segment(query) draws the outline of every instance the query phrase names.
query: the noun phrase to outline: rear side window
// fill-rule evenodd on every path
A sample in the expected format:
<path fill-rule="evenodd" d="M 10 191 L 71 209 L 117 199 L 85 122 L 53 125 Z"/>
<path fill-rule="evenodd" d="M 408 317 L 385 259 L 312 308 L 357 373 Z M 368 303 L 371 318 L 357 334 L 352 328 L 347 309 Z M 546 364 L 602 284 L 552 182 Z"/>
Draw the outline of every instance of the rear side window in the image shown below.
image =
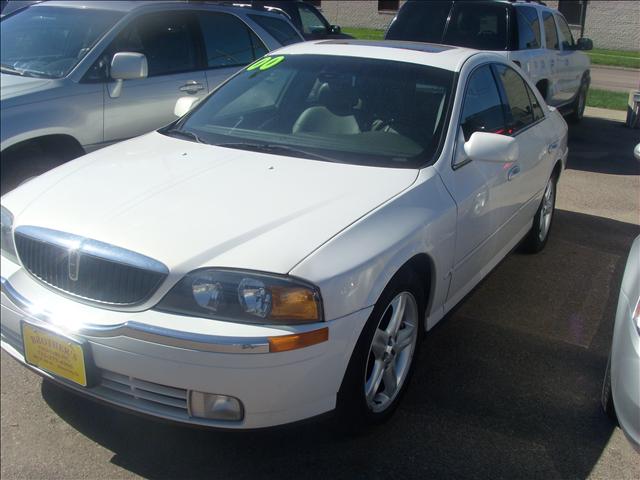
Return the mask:
<path fill-rule="evenodd" d="M 485 50 L 505 50 L 507 46 L 507 7 L 502 5 L 472 4 L 474 3 L 462 4 L 456 3 L 442 43 Z"/>
<path fill-rule="evenodd" d="M 298 9 L 301 21 L 303 32 L 306 34 L 313 34 L 320 35 L 328 33 L 328 29 L 323 20 L 315 10 L 314 8 L 304 4 L 305 3 L 298 3 Z"/>
<path fill-rule="evenodd" d="M 535 122 L 543 118 L 544 114 L 541 106 L 536 96 L 529 86 L 525 82 L 525 86 L 527 90 L 532 108 L 533 112 L 533 121 Z"/>
<path fill-rule="evenodd" d="M 464 99 L 464 103 L 461 124 L 465 140 L 467 142 L 474 132 L 504 133 L 505 129 L 505 122 L 503 106 L 501 100 L 491 68 L 487 64 L 474 71 L 467 85 Z"/>
<path fill-rule="evenodd" d="M 511 131 L 510 133 L 514 133 L 526 127 L 534 122 L 534 116 L 527 89 L 525 82 L 516 71 L 503 65 L 496 65 L 496 70 L 502 85 L 507 104 L 506 108 L 507 118 L 507 125 Z"/>
<path fill-rule="evenodd" d="M 143 16 L 137 19 L 118 36 L 109 49 L 112 54 L 121 51 L 144 53 L 148 63 L 148 77 L 191 71 L 198 68 L 198 50 L 190 14 L 173 11 L 171 15 L 162 14 L 151 14 Z"/>
<path fill-rule="evenodd" d="M 541 48 L 541 38 L 540 23 L 538 13 L 535 8 L 527 7 L 519 7 L 515 9 L 517 12 L 517 19 L 519 35 L 519 43 L 518 48 L 521 50 Z"/>
<path fill-rule="evenodd" d="M 263 44 L 243 22 L 234 16 L 222 13 L 211 13 L 199 12 L 197 16 L 205 44 L 207 64 L 208 68 L 239 66 L 246 65 L 262 55 L 267 51 Z"/>
<path fill-rule="evenodd" d="M 284 46 L 303 41 L 300 36 L 290 24 L 283 20 L 276 18 L 259 15 L 249 15 L 249 18 L 254 21 L 262 28 Z"/>
<path fill-rule="evenodd" d="M 442 38 L 452 3 L 451 1 L 427 1 L 423 2 L 408 2 L 401 8 L 396 19 L 390 26 L 385 38 L 392 40 L 402 40 L 440 43 Z"/>
<path fill-rule="evenodd" d="M 548 12 L 543 12 L 543 21 L 545 33 L 546 49 L 552 49 L 559 50 L 559 45 L 556 27 L 556 25 L 552 14 Z"/>

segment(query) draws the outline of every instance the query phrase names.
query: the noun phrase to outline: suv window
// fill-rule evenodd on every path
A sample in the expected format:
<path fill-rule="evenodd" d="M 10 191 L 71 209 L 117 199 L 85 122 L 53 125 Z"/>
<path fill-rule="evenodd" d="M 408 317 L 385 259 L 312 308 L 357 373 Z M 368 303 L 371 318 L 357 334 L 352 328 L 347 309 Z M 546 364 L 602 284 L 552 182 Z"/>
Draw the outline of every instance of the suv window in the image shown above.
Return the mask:
<path fill-rule="evenodd" d="M 505 122 L 503 106 L 501 100 L 491 68 L 487 64 L 474 71 L 468 83 L 464 99 L 463 113 L 461 119 L 461 125 L 465 140 L 468 141 L 472 134 L 477 131 L 496 133 L 503 133 L 505 130 Z"/>
<path fill-rule="evenodd" d="M 496 65 L 496 69 L 502 85 L 506 102 L 507 124 L 511 133 L 514 133 L 526 127 L 534 122 L 534 116 L 527 89 L 525 82 L 519 74 L 511 68 L 504 65 Z"/>
<path fill-rule="evenodd" d="M 190 15 L 182 12 L 172 12 L 170 16 L 165 13 L 149 14 L 136 19 L 117 36 L 109 50 L 111 54 L 121 51 L 125 51 L 142 53 L 146 56 L 148 64 L 148 76 L 150 77 L 194 70 L 198 68 L 198 48 L 193 29 Z"/>
<path fill-rule="evenodd" d="M 548 49 L 552 49 L 559 50 L 559 46 L 557 32 L 555 22 L 551 13 L 547 12 L 543 12 L 543 21 L 545 33 L 546 47 Z"/>
<path fill-rule="evenodd" d="M 455 4 L 452 15 L 446 30 L 442 43 L 468 47 L 483 50 L 505 50 L 507 46 L 507 9 L 504 5 L 470 4 Z"/>
<path fill-rule="evenodd" d="M 246 65 L 268 52 L 265 46 L 241 20 L 231 15 L 223 13 L 199 12 L 197 16 L 201 28 L 206 50 L 207 66 L 209 68 L 239 66 Z"/>
<path fill-rule="evenodd" d="M 570 29 L 565 19 L 560 16 L 556 16 L 556 20 L 559 28 L 560 34 L 560 39 L 563 50 L 570 50 L 574 49 L 575 43 Z"/>
<path fill-rule="evenodd" d="M 260 15 L 251 15 L 250 13 L 249 18 L 270 34 L 284 46 L 302 41 L 302 40 L 298 33 L 286 21 L 276 18 Z"/>
<path fill-rule="evenodd" d="M 521 50 L 541 48 L 541 37 L 539 17 L 536 9 L 531 7 L 519 7 L 515 9 L 517 13 L 517 19 L 519 35 L 519 41 L 518 48 Z"/>
<path fill-rule="evenodd" d="M 391 24 L 385 38 L 391 40 L 405 40 L 425 42 L 441 42 L 449 13 L 451 9 L 451 1 L 431 1 L 427 2 L 408 2 L 403 5 L 399 12 L 397 17 Z"/>
<path fill-rule="evenodd" d="M 297 6 L 300 16 L 303 33 L 308 34 L 320 34 L 322 35 L 328 33 L 328 29 L 322 17 L 311 7 L 302 3 L 298 3 Z"/>

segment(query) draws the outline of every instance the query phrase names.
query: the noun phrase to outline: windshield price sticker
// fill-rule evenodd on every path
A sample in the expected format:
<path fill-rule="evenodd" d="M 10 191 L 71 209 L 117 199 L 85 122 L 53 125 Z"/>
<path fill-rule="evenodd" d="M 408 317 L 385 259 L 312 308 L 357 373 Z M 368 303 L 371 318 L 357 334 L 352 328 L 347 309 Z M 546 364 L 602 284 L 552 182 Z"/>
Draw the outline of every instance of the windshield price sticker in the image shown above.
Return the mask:
<path fill-rule="evenodd" d="M 283 56 L 278 56 L 276 57 L 264 57 L 248 67 L 247 66 L 247 71 L 252 71 L 258 69 L 262 71 L 269 69 L 275 66 L 284 61 L 285 57 Z"/>

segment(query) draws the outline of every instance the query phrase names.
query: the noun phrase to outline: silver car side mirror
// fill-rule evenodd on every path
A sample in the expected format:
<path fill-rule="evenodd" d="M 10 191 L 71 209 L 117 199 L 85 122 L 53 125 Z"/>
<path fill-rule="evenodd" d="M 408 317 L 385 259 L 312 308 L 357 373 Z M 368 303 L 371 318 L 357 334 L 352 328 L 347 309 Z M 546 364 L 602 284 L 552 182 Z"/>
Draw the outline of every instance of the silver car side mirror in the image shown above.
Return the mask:
<path fill-rule="evenodd" d="M 116 83 L 109 83 L 109 95 L 113 98 L 119 97 L 122 89 L 123 80 L 129 80 L 146 78 L 148 74 L 148 63 L 145 55 L 133 52 L 117 52 L 113 57 L 111 62 L 110 73 L 111 77 Z"/>
<path fill-rule="evenodd" d="M 177 101 L 174 108 L 174 115 L 178 117 L 182 117 L 192 109 L 199 99 L 193 96 L 186 96 L 184 97 L 180 97 Z"/>
<path fill-rule="evenodd" d="M 494 162 L 512 162 L 517 160 L 519 151 L 515 138 L 508 136 L 499 134 L 475 131 L 464 145 L 464 152 L 470 159 L 479 161 Z"/>

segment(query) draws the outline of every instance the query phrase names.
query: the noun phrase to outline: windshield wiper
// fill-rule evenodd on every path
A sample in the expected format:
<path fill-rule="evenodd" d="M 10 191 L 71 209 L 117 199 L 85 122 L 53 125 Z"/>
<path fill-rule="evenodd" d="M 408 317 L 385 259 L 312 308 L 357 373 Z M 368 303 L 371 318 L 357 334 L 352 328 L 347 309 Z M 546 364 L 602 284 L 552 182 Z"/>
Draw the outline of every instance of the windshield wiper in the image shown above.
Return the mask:
<path fill-rule="evenodd" d="M 16 69 L 10 65 L 2 64 L 0 66 L 0 71 L 3 73 L 7 73 L 15 75 L 24 76 L 25 72 L 21 70 Z"/>
<path fill-rule="evenodd" d="M 201 139 L 198 135 L 191 131 L 173 128 L 162 132 L 168 135 L 180 136 L 184 138 L 189 139 L 198 143 L 206 144 L 209 143 Z"/>
<path fill-rule="evenodd" d="M 281 153 L 285 155 L 301 157 L 326 161 L 331 162 L 336 162 L 335 159 L 301 149 L 279 144 L 264 144 L 244 142 L 239 142 L 235 143 L 230 143 L 214 144 L 217 146 L 231 148 L 241 149 L 274 154 Z"/>

